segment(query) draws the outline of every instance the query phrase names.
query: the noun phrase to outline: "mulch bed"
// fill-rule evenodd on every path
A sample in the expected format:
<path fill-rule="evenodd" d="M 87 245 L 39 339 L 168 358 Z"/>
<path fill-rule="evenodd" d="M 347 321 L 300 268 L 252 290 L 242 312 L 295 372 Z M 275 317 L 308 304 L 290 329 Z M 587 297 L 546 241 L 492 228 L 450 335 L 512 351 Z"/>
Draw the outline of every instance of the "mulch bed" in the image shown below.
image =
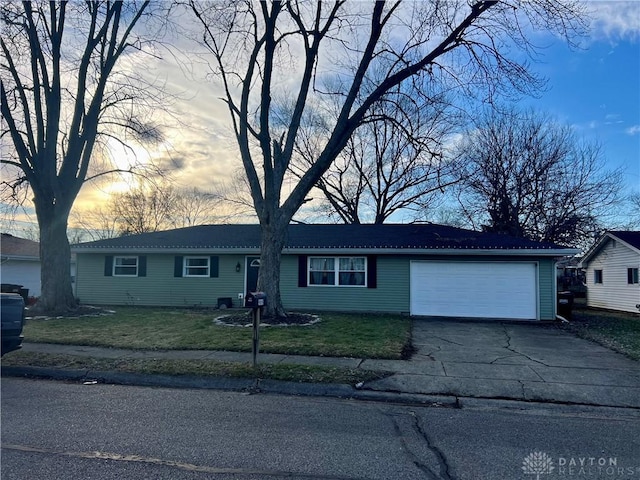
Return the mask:
<path fill-rule="evenodd" d="M 287 326 L 305 326 L 312 325 L 319 322 L 320 318 L 316 315 L 297 313 L 290 313 L 285 317 L 261 317 L 260 322 L 260 326 L 286 327 Z M 231 326 L 248 327 L 252 326 L 253 319 L 251 313 L 243 313 L 239 314 L 233 314 L 220 316 L 213 321 L 218 325 Z"/>

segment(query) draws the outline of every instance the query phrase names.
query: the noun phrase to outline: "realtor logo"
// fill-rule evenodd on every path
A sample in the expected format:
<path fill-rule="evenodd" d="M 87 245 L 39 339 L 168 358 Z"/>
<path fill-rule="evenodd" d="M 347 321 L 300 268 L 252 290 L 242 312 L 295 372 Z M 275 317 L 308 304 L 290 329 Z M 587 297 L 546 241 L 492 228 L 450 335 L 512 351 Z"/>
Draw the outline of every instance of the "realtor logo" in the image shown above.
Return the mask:
<path fill-rule="evenodd" d="M 552 458 L 543 452 L 533 452 L 524 458 L 522 469 L 525 474 L 529 474 L 536 475 L 536 480 L 540 480 L 540 475 L 549 474 L 555 469 Z"/>

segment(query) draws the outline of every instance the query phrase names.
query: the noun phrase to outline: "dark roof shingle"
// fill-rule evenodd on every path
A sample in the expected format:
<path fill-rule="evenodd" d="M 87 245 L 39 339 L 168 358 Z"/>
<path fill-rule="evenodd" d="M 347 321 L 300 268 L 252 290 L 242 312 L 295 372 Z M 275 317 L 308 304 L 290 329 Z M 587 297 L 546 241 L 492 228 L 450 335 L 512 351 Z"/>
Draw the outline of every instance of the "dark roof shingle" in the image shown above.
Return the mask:
<path fill-rule="evenodd" d="M 552 250 L 565 248 L 554 244 L 538 242 L 499 234 L 478 232 L 447 226 L 431 224 L 395 224 L 373 225 L 315 224 L 293 224 L 288 227 L 285 249 L 293 250 L 314 249 L 409 249 L 475 249 L 490 250 L 509 249 Z M 228 224 L 230 225 L 205 225 L 122 237 L 79 244 L 73 247 L 77 250 L 110 249 L 238 249 L 256 250 L 260 248 L 260 228 L 258 224 L 248 225 Z"/>
<path fill-rule="evenodd" d="M 618 238 L 623 241 L 627 243 L 635 248 L 640 250 L 640 231 L 610 231 L 610 233 Z"/>

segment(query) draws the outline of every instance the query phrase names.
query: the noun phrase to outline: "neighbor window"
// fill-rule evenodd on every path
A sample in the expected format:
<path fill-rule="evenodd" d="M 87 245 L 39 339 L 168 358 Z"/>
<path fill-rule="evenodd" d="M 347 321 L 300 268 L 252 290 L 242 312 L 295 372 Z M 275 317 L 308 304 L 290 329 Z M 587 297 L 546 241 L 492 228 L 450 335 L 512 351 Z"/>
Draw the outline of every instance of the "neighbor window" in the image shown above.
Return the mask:
<path fill-rule="evenodd" d="M 308 285 L 345 286 L 366 286 L 366 257 L 310 257 L 308 267 Z"/>
<path fill-rule="evenodd" d="M 113 258 L 113 276 L 138 276 L 138 256 L 133 256 L 119 257 L 117 256 Z"/>
<path fill-rule="evenodd" d="M 594 283 L 597 284 L 602 284 L 603 282 L 603 270 L 599 269 L 600 270 L 594 270 Z"/>
<path fill-rule="evenodd" d="M 628 268 L 627 271 L 627 283 L 630 284 L 638 284 L 639 282 L 639 269 L 637 268 Z"/>
<path fill-rule="evenodd" d="M 210 273 L 210 257 L 184 257 L 184 266 L 183 277 L 209 277 Z"/>

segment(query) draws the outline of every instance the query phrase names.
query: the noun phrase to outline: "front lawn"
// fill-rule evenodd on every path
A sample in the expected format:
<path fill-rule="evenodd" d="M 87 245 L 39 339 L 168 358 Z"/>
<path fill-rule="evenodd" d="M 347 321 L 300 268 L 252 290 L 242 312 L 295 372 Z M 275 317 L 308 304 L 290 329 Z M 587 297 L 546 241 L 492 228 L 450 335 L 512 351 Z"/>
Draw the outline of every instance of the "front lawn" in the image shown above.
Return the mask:
<path fill-rule="evenodd" d="M 589 339 L 614 350 L 627 355 L 633 359 L 640 360 L 640 316 L 630 313 L 606 311 L 584 308 L 575 308 L 573 314 L 573 320 L 568 324 L 562 324 L 564 328 L 583 338 Z"/>
<path fill-rule="evenodd" d="M 16 351 L 2 358 L 2 367 L 44 367 L 48 368 L 86 370 L 90 378 L 91 372 L 108 371 L 155 375 L 162 375 L 246 378 L 279 380 L 306 383 L 322 383 L 355 384 L 383 378 L 389 373 L 337 367 L 284 364 L 260 364 L 255 368 L 246 363 L 236 363 L 207 360 L 145 359 L 108 359 L 56 354 Z"/>
<path fill-rule="evenodd" d="M 97 317 L 63 318 L 27 321 L 24 331 L 25 341 L 138 349 L 195 349 L 241 351 L 251 351 L 252 328 L 215 325 L 212 321 L 223 313 L 217 310 L 202 310 L 132 307 L 115 307 L 116 314 Z M 410 349 L 410 318 L 392 315 L 322 313 L 320 322 L 311 326 L 263 327 L 260 333 L 260 352 L 272 353 L 369 358 L 400 359 Z"/>

